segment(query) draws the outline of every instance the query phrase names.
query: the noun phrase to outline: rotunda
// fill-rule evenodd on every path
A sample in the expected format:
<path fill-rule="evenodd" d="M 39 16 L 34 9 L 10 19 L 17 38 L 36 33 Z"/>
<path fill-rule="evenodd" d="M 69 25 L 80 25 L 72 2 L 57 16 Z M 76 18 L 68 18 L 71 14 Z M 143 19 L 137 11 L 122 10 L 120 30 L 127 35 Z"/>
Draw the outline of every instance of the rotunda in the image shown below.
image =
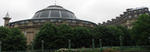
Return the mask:
<path fill-rule="evenodd" d="M 31 41 L 32 43 L 33 38 L 35 35 L 39 30 L 42 25 L 48 22 L 50 22 L 56 25 L 65 24 L 72 26 L 72 27 L 77 26 L 89 27 L 93 27 L 97 25 L 96 24 L 92 22 L 83 20 L 77 19 L 74 13 L 66 9 L 65 10 L 62 6 L 54 5 L 50 5 L 52 6 L 48 6 L 48 7 L 41 10 L 37 11 L 33 17 L 31 19 L 21 20 L 13 22 L 9 22 L 10 19 L 12 19 L 8 17 L 8 16 L 4 17 L 5 22 L 5 26 L 10 27 L 8 28 L 13 28 L 17 27 L 17 28 L 21 29 L 22 33 L 23 32 L 27 39 L 27 44 L 29 45 Z M 6 17 L 8 18 L 7 20 Z"/>

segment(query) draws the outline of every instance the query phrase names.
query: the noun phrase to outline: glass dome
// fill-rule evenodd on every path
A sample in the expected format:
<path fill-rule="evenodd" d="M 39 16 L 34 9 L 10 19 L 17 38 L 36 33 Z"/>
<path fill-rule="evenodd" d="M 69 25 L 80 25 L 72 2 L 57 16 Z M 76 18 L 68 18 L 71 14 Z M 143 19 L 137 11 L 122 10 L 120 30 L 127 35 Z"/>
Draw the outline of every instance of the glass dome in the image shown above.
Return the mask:
<path fill-rule="evenodd" d="M 48 7 L 37 12 L 35 14 L 32 19 L 36 19 L 47 18 L 58 18 L 71 19 L 76 19 L 76 18 L 73 12 L 70 11 L 63 8 L 63 7 L 56 5 L 50 5 L 52 6 L 48 6 Z"/>

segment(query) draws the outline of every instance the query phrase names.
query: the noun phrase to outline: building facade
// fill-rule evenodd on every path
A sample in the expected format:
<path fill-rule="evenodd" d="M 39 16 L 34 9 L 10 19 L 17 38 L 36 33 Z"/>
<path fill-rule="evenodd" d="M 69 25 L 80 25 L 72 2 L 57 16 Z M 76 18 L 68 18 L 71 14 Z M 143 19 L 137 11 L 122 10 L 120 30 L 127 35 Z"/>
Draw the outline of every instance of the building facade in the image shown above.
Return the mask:
<path fill-rule="evenodd" d="M 127 9 L 124 13 L 123 11 L 123 15 L 122 13 L 119 17 L 116 17 L 116 19 L 107 20 L 107 22 L 103 22 L 102 24 L 98 24 L 101 25 L 107 26 L 110 25 L 122 25 L 130 29 L 132 28 L 133 21 L 134 22 L 135 22 L 139 16 L 143 14 L 147 14 L 150 15 L 149 9 L 146 7 L 143 7 L 139 8 L 133 8 Z"/>
<path fill-rule="evenodd" d="M 66 9 L 65 10 L 62 6 L 54 5 L 50 5 L 52 6 L 48 6 L 48 7 L 43 9 L 36 12 L 32 19 L 20 20 L 21 21 L 9 22 L 10 18 L 11 19 L 7 13 L 6 17 L 4 17 L 5 23 L 4 25 L 10 28 L 14 28 L 16 27 L 20 29 L 21 29 L 22 33 L 23 32 L 27 39 L 27 45 L 28 45 L 32 42 L 34 37 L 35 37 L 35 35 L 39 30 L 41 26 L 48 22 L 52 23 L 56 25 L 65 24 L 72 26 L 79 26 L 88 27 L 92 27 L 96 26 L 96 24 L 92 22 L 83 20 L 77 19 L 74 13 Z"/>

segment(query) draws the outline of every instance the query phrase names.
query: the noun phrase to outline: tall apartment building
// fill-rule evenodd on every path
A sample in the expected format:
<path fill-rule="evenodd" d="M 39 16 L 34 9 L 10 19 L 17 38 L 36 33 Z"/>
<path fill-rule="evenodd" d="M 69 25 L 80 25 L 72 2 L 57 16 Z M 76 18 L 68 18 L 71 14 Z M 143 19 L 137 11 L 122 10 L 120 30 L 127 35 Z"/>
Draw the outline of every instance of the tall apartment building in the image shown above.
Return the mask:
<path fill-rule="evenodd" d="M 125 13 L 124 11 L 123 13 L 124 14 L 122 14 L 118 17 L 116 17 L 116 19 L 107 20 L 107 22 L 104 22 L 101 24 L 98 25 L 105 25 L 103 26 L 110 25 L 122 25 L 130 29 L 132 28 L 133 21 L 134 23 L 140 15 L 144 14 L 148 14 L 149 16 L 150 13 L 148 8 L 146 7 L 142 7 L 140 8 L 134 8 L 126 9 Z"/>

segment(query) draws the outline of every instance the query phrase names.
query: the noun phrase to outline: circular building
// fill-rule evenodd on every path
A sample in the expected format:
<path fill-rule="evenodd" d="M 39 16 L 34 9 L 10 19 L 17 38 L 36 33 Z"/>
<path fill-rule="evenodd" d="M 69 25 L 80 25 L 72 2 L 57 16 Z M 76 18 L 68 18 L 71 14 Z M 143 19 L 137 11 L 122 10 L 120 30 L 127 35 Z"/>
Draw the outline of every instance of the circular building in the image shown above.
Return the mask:
<path fill-rule="evenodd" d="M 5 18 L 4 16 L 5 24 L 5 26 L 7 26 L 11 28 L 12 28 L 16 27 L 21 29 L 21 30 L 25 35 L 27 39 L 27 44 L 31 44 L 30 43 L 33 39 L 33 38 L 35 35 L 39 30 L 41 26 L 47 22 L 50 22 L 57 25 L 64 24 L 66 24 L 72 26 L 79 26 L 88 27 L 92 27 L 96 26 L 96 24 L 92 22 L 88 21 L 81 20 L 76 18 L 75 14 L 72 12 L 66 9 L 65 10 L 62 6 L 54 5 L 50 5 L 52 6 L 48 6 L 48 7 L 43 9 L 36 12 L 32 19 L 20 20 L 21 21 L 9 22 L 9 21 L 11 18 L 10 19 L 8 13 Z"/>

